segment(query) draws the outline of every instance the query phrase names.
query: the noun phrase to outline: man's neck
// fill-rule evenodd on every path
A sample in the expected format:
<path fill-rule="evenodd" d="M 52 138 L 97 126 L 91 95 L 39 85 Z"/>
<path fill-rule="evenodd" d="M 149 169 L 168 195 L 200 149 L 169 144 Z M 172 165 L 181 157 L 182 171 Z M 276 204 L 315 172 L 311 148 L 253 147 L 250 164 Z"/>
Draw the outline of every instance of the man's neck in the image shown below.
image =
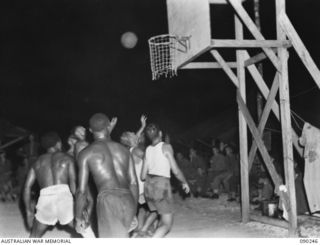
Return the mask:
<path fill-rule="evenodd" d="M 161 138 L 159 138 L 155 140 L 152 142 L 153 147 L 154 146 L 161 142 L 162 141 Z"/>
<path fill-rule="evenodd" d="M 50 148 L 50 150 L 49 148 L 47 152 L 51 154 L 57 152 L 58 150 L 54 148 Z"/>
<path fill-rule="evenodd" d="M 94 138 L 96 139 L 94 140 L 108 141 L 112 140 L 111 139 L 110 135 L 102 134 L 95 134 Z"/>

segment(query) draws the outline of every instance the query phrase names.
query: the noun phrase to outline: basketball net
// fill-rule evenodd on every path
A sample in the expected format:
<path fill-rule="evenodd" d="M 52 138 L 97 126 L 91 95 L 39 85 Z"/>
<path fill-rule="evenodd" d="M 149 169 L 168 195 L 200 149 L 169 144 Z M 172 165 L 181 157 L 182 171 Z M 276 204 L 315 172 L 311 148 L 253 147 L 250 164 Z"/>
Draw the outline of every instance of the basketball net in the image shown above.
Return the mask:
<path fill-rule="evenodd" d="M 152 37 L 148 40 L 149 44 L 150 52 L 150 58 L 152 74 L 152 79 L 154 80 L 158 79 L 162 76 L 170 78 L 178 74 L 177 73 L 176 58 L 178 50 L 178 37 L 167 34 L 164 35 L 160 35 Z"/>

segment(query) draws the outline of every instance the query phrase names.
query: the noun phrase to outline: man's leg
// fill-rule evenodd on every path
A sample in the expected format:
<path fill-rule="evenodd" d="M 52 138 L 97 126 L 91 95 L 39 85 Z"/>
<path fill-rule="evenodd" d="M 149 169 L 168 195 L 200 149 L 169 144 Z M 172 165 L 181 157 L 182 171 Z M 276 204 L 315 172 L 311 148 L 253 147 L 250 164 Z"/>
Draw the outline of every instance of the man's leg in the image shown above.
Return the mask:
<path fill-rule="evenodd" d="M 225 191 L 225 192 L 229 194 L 230 190 L 230 180 L 232 176 L 232 175 L 231 173 L 228 173 L 224 174 L 224 176 L 222 180 Z"/>
<path fill-rule="evenodd" d="M 171 229 L 173 224 L 173 214 L 171 213 L 169 214 L 161 214 L 160 217 L 160 224 L 154 234 L 153 237 L 158 238 L 164 237 Z"/>
<path fill-rule="evenodd" d="M 213 194 L 212 198 L 219 198 L 219 190 L 220 186 L 219 188 L 221 181 L 222 183 L 223 178 L 223 174 L 218 174 L 220 175 L 215 176 L 214 181 L 212 183 Z"/>
<path fill-rule="evenodd" d="M 29 237 L 32 238 L 38 238 L 42 237 L 42 236 L 45 232 L 48 226 L 48 225 L 43 224 L 38 221 L 35 218 L 34 220 L 31 232 Z"/>
<path fill-rule="evenodd" d="M 138 210 L 138 225 L 137 230 L 141 230 L 143 226 L 147 216 L 147 211 L 143 205 L 141 205 Z"/>
<path fill-rule="evenodd" d="M 154 222 L 157 218 L 158 217 L 158 213 L 156 211 L 152 211 L 147 218 L 142 228 L 141 227 L 141 232 L 147 232 L 150 227 Z"/>

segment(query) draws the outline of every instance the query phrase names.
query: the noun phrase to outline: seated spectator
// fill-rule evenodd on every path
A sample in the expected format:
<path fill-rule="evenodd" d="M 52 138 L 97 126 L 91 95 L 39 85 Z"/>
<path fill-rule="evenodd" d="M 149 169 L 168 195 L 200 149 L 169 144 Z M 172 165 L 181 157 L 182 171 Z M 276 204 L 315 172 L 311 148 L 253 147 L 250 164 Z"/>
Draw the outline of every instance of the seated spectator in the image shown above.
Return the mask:
<path fill-rule="evenodd" d="M 207 171 L 207 164 L 204 158 L 199 155 L 197 151 L 193 148 L 191 148 L 189 152 L 189 156 L 191 164 L 194 167 L 196 175 L 195 189 L 194 192 L 193 191 L 195 197 L 201 196 L 205 196 L 206 192 Z"/>
<path fill-rule="evenodd" d="M 20 149 L 19 147 L 17 154 L 21 157 L 23 157 L 24 164 L 27 164 L 29 168 L 35 160 L 36 162 L 37 156 L 38 158 L 40 148 L 40 144 L 38 143 L 36 134 L 30 134 L 28 138 L 28 143 L 24 144 Z"/>
<path fill-rule="evenodd" d="M 255 204 L 260 204 L 263 202 L 272 200 L 274 196 L 274 187 L 271 179 L 267 172 L 267 171 L 264 165 L 261 165 L 260 167 L 261 171 L 258 178 L 258 195 L 252 199 L 252 203 Z M 274 162 L 274 159 L 271 157 L 272 162 Z"/>
<path fill-rule="evenodd" d="M 230 179 L 230 189 L 228 201 L 235 201 L 238 193 L 240 182 L 240 164 L 238 156 L 235 154 L 233 148 L 229 145 L 227 145 L 225 149 L 226 153 L 226 157 L 228 162 L 229 169 L 232 176 Z"/>
<path fill-rule="evenodd" d="M 179 151 L 176 155 L 176 160 L 178 164 L 178 165 L 185 176 L 186 179 L 189 184 L 192 193 L 194 193 L 196 184 L 197 175 L 195 166 L 180 152 Z"/>
<path fill-rule="evenodd" d="M 303 182 L 303 174 L 301 170 L 300 170 L 297 162 L 295 160 L 294 164 L 295 170 L 295 187 L 296 193 L 297 209 L 297 213 L 298 215 L 307 214 L 310 212 L 309 209 L 306 195 Z"/>
<path fill-rule="evenodd" d="M 211 188 L 213 193 L 210 196 L 215 199 L 219 198 L 220 186 L 222 183 L 226 192 L 229 192 L 229 181 L 232 175 L 228 168 L 228 163 L 226 157 L 222 154 L 217 146 L 212 146 L 213 155 L 210 160 L 210 167 L 208 171 L 208 182 Z"/>
<path fill-rule="evenodd" d="M 212 142 L 212 146 L 214 146 L 218 148 L 221 153 L 223 153 L 225 151 L 225 147 L 228 145 L 226 144 L 219 139 L 213 139 Z"/>
<path fill-rule="evenodd" d="M 3 202 L 7 201 L 11 201 L 15 200 L 17 196 L 15 192 L 14 194 L 13 187 L 13 175 L 11 162 L 7 159 L 5 151 L 1 151 L 0 154 L 0 198 Z"/>

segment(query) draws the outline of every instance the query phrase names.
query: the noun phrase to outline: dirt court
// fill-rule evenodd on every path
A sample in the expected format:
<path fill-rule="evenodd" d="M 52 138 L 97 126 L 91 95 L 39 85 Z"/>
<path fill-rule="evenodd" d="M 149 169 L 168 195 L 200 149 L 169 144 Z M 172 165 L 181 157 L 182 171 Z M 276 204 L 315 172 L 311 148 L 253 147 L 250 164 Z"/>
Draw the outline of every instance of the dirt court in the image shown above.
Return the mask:
<path fill-rule="evenodd" d="M 288 236 L 287 230 L 280 228 L 255 222 L 251 222 L 247 224 L 243 224 L 239 221 L 241 220 L 239 203 L 231 202 L 226 202 L 227 196 L 221 196 L 219 200 L 215 200 L 200 198 L 190 198 L 183 200 L 175 194 L 175 203 L 176 209 L 174 225 L 172 230 L 167 237 L 187 238 L 263 238 L 283 238 Z M 0 203 L 0 237 L 15 237 L 24 238 L 28 237 L 28 231 L 24 228 L 23 219 L 17 203 Z M 63 229 L 55 228 L 46 232 L 45 237 L 56 237 L 66 238 L 73 236 Z"/>

